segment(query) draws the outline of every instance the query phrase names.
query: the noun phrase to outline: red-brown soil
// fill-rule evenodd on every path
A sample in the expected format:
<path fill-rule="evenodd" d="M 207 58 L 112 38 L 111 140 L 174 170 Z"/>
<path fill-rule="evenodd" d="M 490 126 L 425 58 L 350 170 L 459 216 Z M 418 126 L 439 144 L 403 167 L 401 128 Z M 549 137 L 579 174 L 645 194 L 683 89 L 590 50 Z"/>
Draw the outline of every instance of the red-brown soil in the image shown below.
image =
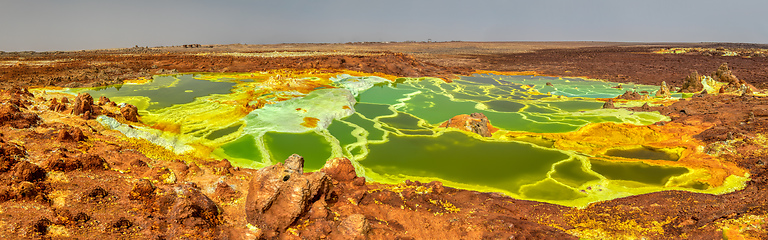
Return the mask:
<path fill-rule="evenodd" d="M 768 125 L 768 98 L 755 96 L 701 95 L 666 106 L 634 109 L 659 111 L 682 125 L 714 124 L 696 137 L 708 144 L 705 150 L 720 152 L 723 159 L 750 171 L 751 179 L 745 189 L 720 196 L 671 190 L 595 203 L 583 209 L 513 199 L 496 193 L 483 193 L 443 187 L 439 182 L 426 183 L 410 182 L 394 185 L 367 182 L 351 174 L 351 167 L 341 163 L 329 163 L 323 171 L 332 188 L 323 190 L 315 197 L 278 204 L 274 208 L 297 209 L 286 227 L 265 232 L 257 220 L 249 223 L 246 216 L 247 199 L 255 184 L 250 181 L 261 173 L 256 170 L 232 167 L 229 162 L 175 155 L 165 149 L 106 130 L 91 118 L 99 113 L 132 118 L 131 108 L 123 111 L 104 99 L 96 101 L 55 94 L 33 95 L 21 87 L 104 85 L 173 70 L 180 72 L 244 72 L 286 68 L 343 68 L 365 72 L 377 72 L 400 76 L 436 76 L 448 78 L 478 70 L 519 71 L 532 70 L 542 74 L 591 77 L 620 82 L 630 81 L 657 85 L 664 81 L 677 87 L 692 70 L 708 74 L 726 61 L 737 77 L 762 89 L 768 81 L 765 58 L 654 54 L 653 49 L 672 46 L 606 43 L 536 43 L 483 44 L 459 43 L 398 44 L 393 52 L 381 52 L 382 44 L 320 45 L 218 46 L 210 48 L 141 48 L 105 51 L 49 53 L 0 53 L 0 79 L 5 90 L 0 93 L 0 224 L 0 239 L 32 238 L 243 239 L 262 238 L 403 239 L 577 239 L 572 234 L 597 238 L 706 239 L 720 238 L 726 228 L 757 239 L 767 239 L 765 221 L 750 221 L 756 217 L 764 220 L 767 214 L 765 133 Z M 299 53 L 303 46 L 310 56 L 261 57 L 257 56 L 191 55 L 196 52 L 228 52 L 245 49 L 266 53 L 280 49 Z M 329 55 L 323 53 L 346 48 L 352 53 Z M 281 200 L 282 188 L 266 191 Z M 283 214 L 261 216 L 285 219 Z M 458 46 L 468 49 L 466 53 L 452 48 Z M 304 179 L 318 174 L 302 173 Z M 285 175 L 263 176 L 285 179 Z"/>
<path fill-rule="evenodd" d="M 658 54 L 652 53 L 662 47 L 656 46 L 619 46 L 617 47 L 593 47 L 574 49 L 548 49 L 522 53 L 470 55 L 466 57 L 478 59 L 477 63 L 470 66 L 476 69 L 492 69 L 498 71 L 535 71 L 541 74 L 557 76 L 581 76 L 623 83 L 628 82 L 657 85 L 664 81 L 672 87 L 682 87 L 683 79 L 693 71 L 697 71 L 701 74 L 708 75 L 713 72 L 723 63 L 727 63 L 735 75 L 749 83 L 761 89 L 768 88 L 768 71 L 764 70 L 768 62 L 768 57 L 750 57 L 707 55 L 699 54 Z"/>

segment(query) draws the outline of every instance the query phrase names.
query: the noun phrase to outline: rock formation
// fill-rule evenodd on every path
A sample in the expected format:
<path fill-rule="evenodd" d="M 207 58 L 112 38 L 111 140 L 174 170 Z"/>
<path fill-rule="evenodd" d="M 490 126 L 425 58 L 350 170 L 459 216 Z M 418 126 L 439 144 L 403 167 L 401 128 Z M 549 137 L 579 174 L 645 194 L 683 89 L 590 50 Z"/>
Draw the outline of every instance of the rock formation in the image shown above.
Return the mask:
<path fill-rule="evenodd" d="M 456 116 L 452 118 L 440 125 L 440 127 L 450 127 L 479 134 L 484 137 L 490 137 L 495 132 L 499 130 L 492 126 L 487 118 L 484 114 L 480 113 L 473 113 L 469 115 L 464 114 Z"/>
<path fill-rule="evenodd" d="M 325 172 L 314 172 L 307 175 L 303 174 L 304 158 L 295 154 L 286 159 L 285 164 L 281 163 L 260 169 L 255 174 L 249 184 L 248 194 L 246 200 L 246 214 L 247 222 L 261 229 L 264 237 L 269 238 L 275 238 L 283 232 L 301 215 L 307 212 L 314 202 L 325 201 L 329 198 L 332 184 Z"/>
<path fill-rule="evenodd" d="M 716 71 L 711 74 L 711 76 L 714 80 L 725 83 L 737 85 L 740 85 L 744 83 L 744 81 L 737 78 L 728 67 L 727 63 L 723 63 Z"/>
<path fill-rule="evenodd" d="M 641 94 L 635 91 L 626 91 L 625 93 L 617 97 L 617 99 L 634 100 L 645 100 L 649 98 L 648 95 Z"/>
<path fill-rule="evenodd" d="M 122 115 L 127 121 L 138 122 L 138 110 L 136 106 L 129 104 L 123 104 L 123 105 L 120 109 L 120 111 Z"/>
<path fill-rule="evenodd" d="M 29 128 L 39 123 L 40 119 L 39 116 L 33 113 L 22 111 L 22 109 L 26 107 L 21 102 L 21 107 L 12 101 L 5 101 L 0 104 L 0 125 L 10 126 L 17 129 L 24 128 Z"/>
<path fill-rule="evenodd" d="M 87 93 L 81 93 L 76 97 L 72 111 L 72 114 L 78 116 L 82 114 L 84 114 L 86 118 L 90 118 L 90 114 L 94 113 L 93 108 L 94 101 L 91 95 Z"/>
<path fill-rule="evenodd" d="M 668 86 L 665 81 L 663 81 L 660 87 L 660 89 L 656 92 L 655 97 L 663 98 L 667 98 L 671 97 L 671 94 Z"/>
<path fill-rule="evenodd" d="M 686 93 L 690 93 L 702 91 L 704 87 L 701 81 L 703 77 L 704 76 L 699 75 L 697 71 L 693 71 L 691 74 L 684 79 L 684 83 L 679 92 Z"/>
<path fill-rule="evenodd" d="M 338 181 L 350 181 L 356 178 L 356 173 L 355 169 L 350 160 L 346 158 L 340 157 L 341 158 L 336 158 L 328 160 L 321 171 L 322 171 L 330 177 Z"/>
<path fill-rule="evenodd" d="M 615 109 L 614 103 L 612 99 L 608 99 L 604 104 L 602 107 L 604 109 Z"/>

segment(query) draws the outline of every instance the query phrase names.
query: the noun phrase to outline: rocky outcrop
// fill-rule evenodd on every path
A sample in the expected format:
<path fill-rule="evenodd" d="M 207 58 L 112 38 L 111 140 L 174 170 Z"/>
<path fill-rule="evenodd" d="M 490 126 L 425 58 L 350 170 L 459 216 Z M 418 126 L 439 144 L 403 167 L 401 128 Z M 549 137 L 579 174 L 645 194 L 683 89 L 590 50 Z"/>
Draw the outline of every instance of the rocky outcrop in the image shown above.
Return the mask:
<path fill-rule="evenodd" d="M 12 101 L 3 101 L 0 105 L 0 124 L 3 125 L 8 126 L 19 129 L 24 128 L 28 128 L 38 124 L 40 120 L 39 116 L 33 113 L 29 112 L 22 111 L 23 108 L 26 108 L 21 101 Z"/>
<path fill-rule="evenodd" d="M 120 112 L 123 117 L 128 121 L 135 122 L 139 122 L 138 116 L 139 116 L 137 107 L 133 105 L 129 104 L 122 104 L 124 105 L 120 108 Z"/>
<path fill-rule="evenodd" d="M 175 192 L 172 206 L 169 210 L 168 217 L 176 223 L 188 228 L 209 228 L 218 225 L 218 220 L 219 210 L 215 203 L 201 192 L 195 184 L 185 184 L 174 189 Z"/>
<path fill-rule="evenodd" d="M 498 128 L 493 127 L 490 123 L 488 119 L 484 114 L 480 113 L 473 113 L 469 115 L 464 114 L 456 116 L 441 124 L 440 126 L 445 128 L 449 127 L 478 134 L 484 137 L 490 137 L 494 132 L 498 131 Z"/>
<path fill-rule="evenodd" d="M 16 182 L 20 182 L 25 181 L 30 182 L 34 182 L 41 179 L 45 177 L 46 173 L 43 169 L 36 165 L 27 161 L 21 161 L 14 165 L 15 166 L 11 169 L 12 175 L 12 180 Z"/>
<path fill-rule="evenodd" d="M 66 110 L 67 108 L 67 106 L 68 100 L 66 104 L 63 100 L 68 98 L 62 98 L 62 101 L 60 101 L 56 98 L 54 98 L 50 101 L 49 106 L 49 110 L 58 112 L 62 112 Z"/>
<path fill-rule="evenodd" d="M 728 85 L 734 85 L 741 86 L 739 85 L 746 83 L 742 80 L 739 80 L 732 72 L 728 66 L 727 63 L 722 63 L 716 71 L 711 74 L 711 76 L 714 80 L 725 83 L 728 83 Z"/>
<path fill-rule="evenodd" d="M 604 104 L 602 107 L 604 109 L 615 109 L 616 107 L 614 105 L 613 99 L 608 99 Z"/>
<path fill-rule="evenodd" d="M 71 171 L 78 169 L 87 170 L 103 170 L 108 169 L 108 163 L 101 157 L 97 155 L 88 154 L 84 154 L 80 156 L 73 157 L 67 156 L 67 154 L 60 152 L 50 155 L 47 160 L 43 163 L 45 169 L 49 170 L 62 171 L 66 172 Z"/>
<path fill-rule="evenodd" d="M 74 128 L 70 130 L 60 129 L 56 139 L 57 139 L 58 142 L 66 142 L 73 141 L 77 142 L 82 141 L 87 139 L 87 138 L 79 128 Z"/>
<path fill-rule="evenodd" d="M 332 184 L 325 172 L 314 172 L 307 175 L 303 174 L 304 158 L 295 154 L 286 159 L 284 164 L 280 163 L 258 170 L 250 182 L 245 206 L 247 222 L 260 228 L 264 238 L 276 238 L 281 234 L 301 215 L 307 212 L 316 201 L 326 201 L 332 188 Z"/>
<path fill-rule="evenodd" d="M 91 95 L 87 93 L 80 93 L 76 98 L 72 110 L 72 114 L 78 116 L 83 115 L 85 119 L 90 119 L 92 114 L 94 113 L 93 108 L 94 101 Z"/>
<path fill-rule="evenodd" d="M 677 92 L 688 93 L 692 93 L 702 91 L 704 87 L 702 83 L 703 76 L 699 75 L 698 71 L 694 71 L 684 79 L 683 87 L 682 85 L 681 89 Z"/>
<path fill-rule="evenodd" d="M 352 214 L 346 218 L 338 225 L 337 230 L 333 232 L 330 236 L 331 239 L 347 239 L 351 240 L 356 239 L 365 239 L 365 234 L 370 230 L 370 226 L 367 220 L 364 215 L 360 214 Z"/>
<path fill-rule="evenodd" d="M 662 81 L 662 83 L 659 90 L 656 92 L 655 97 L 662 98 L 667 98 L 671 97 L 671 93 L 669 88 L 665 81 Z"/>
<path fill-rule="evenodd" d="M 331 178 L 338 181 L 344 182 L 353 180 L 357 177 L 355 169 L 350 160 L 341 156 L 340 158 L 335 158 L 327 161 L 323 168 L 324 169 L 320 169 Z"/>
<path fill-rule="evenodd" d="M 635 91 L 626 91 L 625 93 L 617 97 L 617 99 L 634 100 L 645 100 L 649 99 L 649 96 L 647 95 L 641 94 Z"/>

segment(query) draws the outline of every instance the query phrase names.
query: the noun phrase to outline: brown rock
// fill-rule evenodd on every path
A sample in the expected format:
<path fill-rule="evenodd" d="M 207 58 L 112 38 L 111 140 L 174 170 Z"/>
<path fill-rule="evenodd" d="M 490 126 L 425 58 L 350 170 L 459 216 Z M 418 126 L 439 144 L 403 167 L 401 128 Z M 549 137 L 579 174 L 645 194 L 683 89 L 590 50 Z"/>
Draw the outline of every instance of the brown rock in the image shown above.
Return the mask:
<path fill-rule="evenodd" d="M 499 130 L 492 126 L 487 118 L 484 114 L 480 113 L 473 113 L 469 115 L 459 115 L 452 118 L 440 125 L 440 127 L 450 127 L 479 134 L 480 135 L 486 137 L 490 137 L 495 132 Z"/>
<path fill-rule="evenodd" d="M 327 208 L 327 204 L 324 200 L 320 199 L 322 200 L 315 201 L 311 206 L 308 213 L 309 219 L 315 220 L 318 219 L 324 219 L 328 217 L 329 213 L 328 209 Z"/>
<path fill-rule="evenodd" d="M 742 85 L 740 84 L 744 82 L 742 81 L 741 81 L 734 75 L 732 73 L 727 64 L 728 63 L 722 63 L 716 71 L 711 74 L 711 77 L 715 80 L 721 82 L 728 83 L 729 85 L 733 84 L 738 85 Z"/>
<path fill-rule="evenodd" d="M 7 171 L 18 162 L 17 158 L 18 159 L 24 156 L 24 151 L 16 145 L 0 142 L 0 172 L 4 172 Z"/>
<path fill-rule="evenodd" d="M 651 109 L 651 108 L 647 102 L 645 103 L 641 106 L 641 110 L 646 111 L 650 111 Z"/>
<path fill-rule="evenodd" d="M 639 93 L 635 91 L 626 91 L 625 93 L 617 97 L 617 99 L 634 100 L 644 100 L 649 98 L 648 95 L 644 95 Z"/>
<path fill-rule="evenodd" d="M 96 103 L 100 106 L 106 105 L 107 103 L 111 102 L 110 99 L 104 96 L 100 96 L 98 102 Z"/>
<path fill-rule="evenodd" d="M 36 196 L 38 192 L 38 190 L 34 183 L 28 182 L 29 181 L 24 181 L 14 185 L 14 190 L 17 196 L 17 197 L 24 198 L 31 198 Z"/>
<path fill-rule="evenodd" d="M 48 232 L 48 226 L 53 224 L 50 220 L 46 218 L 42 218 L 34 223 L 31 227 L 31 232 L 32 232 L 39 235 L 46 235 Z"/>
<path fill-rule="evenodd" d="M 307 208 L 312 205 L 314 201 L 328 197 L 332 186 L 328 177 L 322 172 L 315 172 L 307 175 L 303 175 L 303 158 L 298 155 L 293 155 L 287 159 L 285 164 L 280 163 L 258 170 L 250 181 L 248 193 L 246 200 L 246 213 L 247 221 L 263 230 L 266 238 L 274 238 L 287 229 L 298 217 L 307 212 Z"/>
<path fill-rule="evenodd" d="M 77 116 L 91 112 L 93 112 L 92 106 L 93 104 L 93 99 L 89 93 L 81 93 L 76 97 L 72 111 L 72 114 Z M 86 115 L 85 116 L 86 118 L 90 118 L 90 116 Z"/>
<path fill-rule="evenodd" d="M 285 166 L 286 170 L 300 174 L 303 174 L 304 158 L 301 156 L 297 154 L 292 154 L 292 155 L 288 157 L 285 161 Z"/>
<path fill-rule="evenodd" d="M 57 137 L 57 141 L 60 142 L 64 142 L 68 141 L 73 140 L 72 136 L 69 133 L 69 132 L 64 129 L 61 129 L 58 134 Z"/>
<path fill-rule="evenodd" d="M 111 227 L 113 231 L 124 233 L 127 232 L 128 229 L 133 226 L 133 222 L 124 217 L 120 217 L 119 219 L 111 224 Z"/>
<path fill-rule="evenodd" d="M 213 201 L 203 194 L 200 191 L 194 184 L 186 184 L 180 187 L 176 187 L 175 191 L 177 196 L 168 214 L 169 218 L 182 226 L 190 228 L 200 227 L 205 228 L 215 227 L 218 223 L 219 210 Z"/>
<path fill-rule="evenodd" d="M 442 182 L 438 181 L 433 181 L 427 184 L 427 186 L 431 188 L 433 193 L 441 194 L 443 193 L 444 189 Z"/>
<path fill-rule="evenodd" d="M 14 181 L 19 182 L 24 181 L 33 182 L 41 179 L 45 177 L 46 173 L 43 169 L 36 165 L 27 161 L 21 161 L 14 165 L 12 169 L 12 177 Z"/>
<path fill-rule="evenodd" d="M 608 99 L 608 101 L 606 101 L 602 107 L 604 109 L 615 109 L 614 103 L 612 99 Z"/>
<path fill-rule="evenodd" d="M 47 170 L 58 171 L 71 171 L 82 167 L 82 164 L 79 160 L 67 157 L 63 152 L 59 151 L 50 155 L 43 165 Z"/>
<path fill-rule="evenodd" d="M 190 163 L 188 170 L 189 173 L 194 174 L 202 174 L 203 172 L 203 171 L 198 165 L 194 163 Z"/>
<path fill-rule="evenodd" d="M 138 110 L 136 106 L 129 104 L 125 104 L 124 106 L 120 108 L 121 115 L 128 121 L 135 122 L 139 122 L 138 116 Z"/>
<path fill-rule="evenodd" d="M 355 169 L 350 160 L 344 157 L 338 157 L 340 158 L 329 159 L 320 171 L 325 173 L 331 178 L 343 182 L 353 180 L 356 176 Z"/>
<path fill-rule="evenodd" d="M 339 225 L 336 231 L 331 234 L 331 239 L 365 239 L 365 235 L 367 234 L 370 229 L 370 225 L 364 215 L 360 214 L 352 214 L 343 220 Z"/>
<path fill-rule="evenodd" d="M 221 201 L 232 201 L 240 197 L 241 193 L 233 189 L 230 185 L 223 181 L 219 181 L 218 183 L 217 181 L 216 187 L 214 192 L 214 196 L 215 198 L 220 200 Z"/>
<path fill-rule="evenodd" d="M 74 128 L 69 131 L 69 132 L 72 137 L 73 140 L 79 142 L 79 141 L 83 141 L 87 139 L 88 138 L 84 135 L 82 130 L 78 128 Z"/>
<path fill-rule="evenodd" d="M 356 177 L 352 182 L 353 185 L 357 186 L 361 186 L 365 185 L 366 179 L 365 177 Z"/>
<path fill-rule="evenodd" d="M 28 128 L 37 124 L 40 120 L 39 116 L 33 113 L 26 113 L 21 111 L 20 106 L 9 101 L 5 101 L 0 104 L 0 124 L 11 127 L 20 129 L 23 128 Z"/>
<path fill-rule="evenodd" d="M 129 200 L 147 200 L 152 198 L 155 190 L 155 186 L 149 180 L 145 179 L 139 179 L 134 185 L 129 194 Z"/>
<path fill-rule="evenodd" d="M 73 222 L 74 217 L 69 210 L 65 209 L 57 208 L 53 211 L 55 216 L 54 219 L 54 223 L 58 225 L 67 225 Z"/>
<path fill-rule="evenodd" d="M 703 76 L 699 75 L 697 71 L 693 71 L 691 74 L 684 79 L 684 83 L 679 92 L 688 93 L 698 92 L 702 90 L 703 90 L 703 86 L 702 82 Z"/>
<path fill-rule="evenodd" d="M 14 198 L 15 196 L 14 190 L 7 186 L 0 186 L 0 203 Z"/>
<path fill-rule="evenodd" d="M 58 112 L 62 112 L 67 109 L 66 104 L 64 103 L 59 102 L 58 99 L 54 98 L 49 105 L 49 110 Z M 62 98 L 65 99 L 67 98 Z"/>
<path fill-rule="evenodd" d="M 108 168 L 107 165 L 106 161 L 101 157 L 97 155 L 86 155 L 78 159 L 82 166 L 82 169 L 87 170 L 103 170 Z"/>
<path fill-rule="evenodd" d="M 232 165 L 231 164 L 227 159 L 222 159 L 220 162 L 213 167 L 214 173 L 221 175 L 224 175 L 231 174 Z"/>
<path fill-rule="evenodd" d="M 83 197 L 82 199 L 85 201 L 101 202 L 104 201 L 107 196 L 110 195 L 108 191 L 101 187 L 95 187 L 87 192 Z"/>

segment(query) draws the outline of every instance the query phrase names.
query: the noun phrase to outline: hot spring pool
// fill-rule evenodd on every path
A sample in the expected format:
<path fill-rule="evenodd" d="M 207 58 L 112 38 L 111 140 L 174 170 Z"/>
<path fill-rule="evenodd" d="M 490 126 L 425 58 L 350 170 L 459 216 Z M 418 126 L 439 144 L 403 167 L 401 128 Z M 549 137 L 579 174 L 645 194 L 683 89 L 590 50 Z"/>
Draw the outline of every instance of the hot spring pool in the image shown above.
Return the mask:
<path fill-rule="evenodd" d="M 95 98 L 106 96 L 118 103 L 125 102 L 138 106 L 143 125 L 127 130 L 118 121 L 102 116 L 99 121 L 130 136 L 163 141 L 161 145 L 178 153 L 207 154 L 214 158 L 227 158 L 235 165 L 258 168 L 282 161 L 293 153 L 304 155 L 306 171 L 318 170 L 329 158 L 348 157 L 355 164 L 359 174 L 375 181 L 394 183 L 406 180 L 441 181 L 447 186 L 483 191 L 501 192 L 513 197 L 581 207 L 590 202 L 668 189 L 721 192 L 736 185 L 724 184 L 718 188 L 700 184 L 672 184 L 686 178 L 700 177 L 701 173 L 688 168 L 643 161 L 619 161 L 577 151 L 559 149 L 551 140 L 534 137 L 509 138 L 503 135 L 509 132 L 544 133 L 570 133 L 590 124 L 608 122 L 645 125 L 670 119 L 655 112 L 633 112 L 623 109 L 602 109 L 603 102 L 596 98 L 613 98 L 629 90 L 655 92 L 656 86 L 624 84 L 622 89 L 611 88 L 617 84 L 578 78 L 481 74 L 462 77 L 450 83 L 434 78 L 403 78 L 389 79 L 352 72 L 314 73 L 264 72 L 235 74 L 203 73 L 155 76 L 153 80 L 99 88 L 65 90 L 72 93 L 87 92 Z M 474 134 L 437 126 L 455 115 L 482 112 L 500 132 L 486 138 Z M 606 154 L 623 159 L 663 158 L 668 155 L 640 150 L 634 151 L 617 151 Z M 160 131 L 170 124 L 176 132 Z"/>

